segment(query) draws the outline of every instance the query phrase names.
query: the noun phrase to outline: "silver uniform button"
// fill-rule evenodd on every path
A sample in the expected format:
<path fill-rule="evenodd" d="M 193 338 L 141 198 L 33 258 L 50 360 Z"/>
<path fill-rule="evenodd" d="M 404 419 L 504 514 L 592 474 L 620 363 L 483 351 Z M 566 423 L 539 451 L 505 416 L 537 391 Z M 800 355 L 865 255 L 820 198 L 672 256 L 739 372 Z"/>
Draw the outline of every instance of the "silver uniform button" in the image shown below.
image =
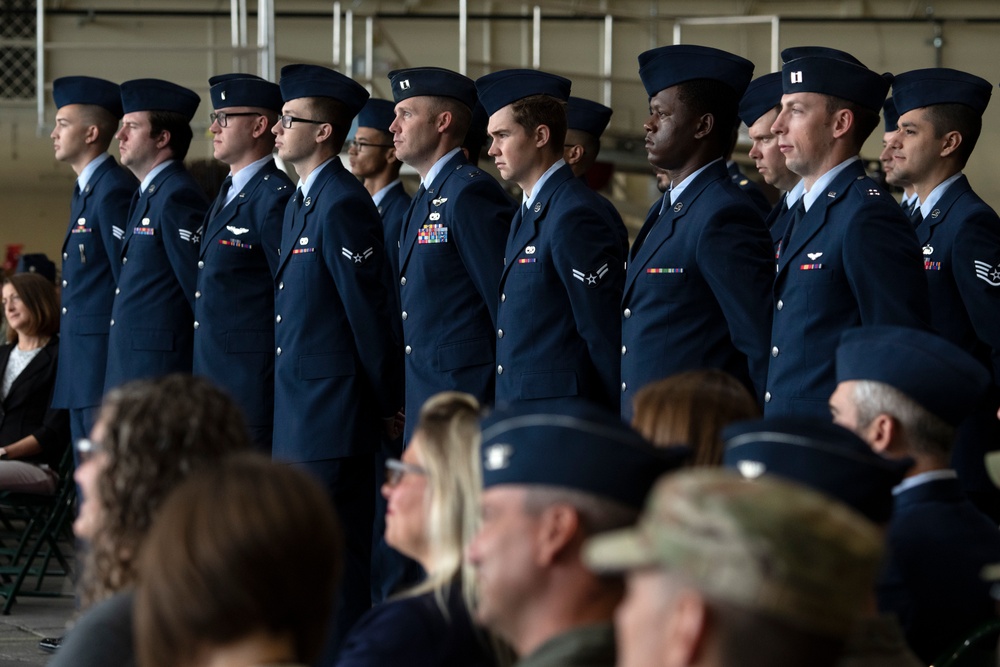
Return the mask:
<path fill-rule="evenodd" d="M 63 252 L 63 258 L 64 260 L 68 259 L 68 253 Z"/>
<path fill-rule="evenodd" d="M 505 302 L 506 298 L 505 293 L 502 293 L 501 298 L 501 302 Z"/>
<path fill-rule="evenodd" d="M 279 290 L 283 290 L 284 288 L 284 284 L 282 280 L 281 282 L 279 282 L 278 288 Z"/>
<path fill-rule="evenodd" d="M 778 311 L 782 310 L 783 306 L 783 301 L 779 299 L 777 302 L 776 307 Z"/>
<path fill-rule="evenodd" d="M 400 284 L 401 286 L 406 284 L 406 277 L 404 276 L 400 278 Z"/>
<path fill-rule="evenodd" d="M 779 353 L 779 348 L 775 346 L 773 346 L 771 351 L 772 357 L 777 357 Z"/>
<path fill-rule="evenodd" d="M 627 384 L 624 382 L 622 382 L 621 387 L 622 392 L 625 392 L 627 388 Z"/>
<path fill-rule="evenodd" d="M 201 297 L 201 293 L 200 291 L 196 291 L 194 295 L 196 299 L 200 298 Z"/>
<path fill-rule="evenodd" d="M 626 319 L 630 318 L 632 313 L 630 309 L 629 308 L 625 308 L 623 314 Z"/>
<path fill-rule="evenodd" d="M 61 310 L 62 314 L 66 314 L 67 312 L 67 308 L 65 307 L 64 306 Z"/>
<path fill-rule="evenodd" d="M 625 355 L 627 351 L 627 348 L 624 344 L 621 349 L 621 353 L 623 357 Z"/>
<path fill-rule="evenodd" d="M 504 335 L 504 333 L 502 329 L 498 329 L 497 336 L 502 339 Z"/>
<path fill-rule="evenodd" d="M 67 280 L 62 280 L 62 286 L 65 287 L 69 284 L 68 283 Z"/>
<path fill-rule="evenodd" d="M 275 319 L 276 323 L 280 323 L 282 320 L 282 316 L 279 314 L 278 314 Z"/>
<path fill-rule="evenodd" d="M 410 345 L 406 345 L 404 349 L 405 354 L 410 355 L 412 352 L 412 348 Z"/>
<path fill-rule="evenodd" d="M 122 260 L 122 265 L 127 264 L 128 257 L 123 257 Z"/>
<path fill-rule="evenodd" d="M 405 321 L 406 320 L 407 320 L 408 315 L 406 311 L 402 311 L 401 315 L 401 319 Z"/>
<path fill-rule="evenodd" d="M 497 372 L 498 374 L 502 374 L 503 372 L 503 367 L 502 365 L 498 365 L 497 368 Z"/>
<path fill-rule="evenodd" d="M 199 269 L 203 269 L 205 265 L 204 261 L 201 261 L 201 259 L 198 263 L 198 267 Z"/>
<path fill-rule="evenodd" d="M 112 319 L 110 321 L 110 326 L 114 326 L 115 325 L 115 321 L 116 320 Z"/>
<path fill-rule="evenodd" d="M 115 295 L 119 295 L 120 293 L 120 288 L 116 288 L 115 293 Z"/>
<path fill-rule="evenodd" d="M 765 393 L 764 398 L 765 402 L 770 402 L 771 398 L 771 394 L 769 391 Z"/>
<path fill-rule="evenodd" d="M 276 352 L 276 356 L 280 356 L 282 352 L 282 349 L 279 347 L 277 347 Z"/>
<path fill-rule="evenodd" d="M 193 329 L 198 329 L 200 325 L 198 321 L 194 321 L 193 327 L 195 328 Z"/>

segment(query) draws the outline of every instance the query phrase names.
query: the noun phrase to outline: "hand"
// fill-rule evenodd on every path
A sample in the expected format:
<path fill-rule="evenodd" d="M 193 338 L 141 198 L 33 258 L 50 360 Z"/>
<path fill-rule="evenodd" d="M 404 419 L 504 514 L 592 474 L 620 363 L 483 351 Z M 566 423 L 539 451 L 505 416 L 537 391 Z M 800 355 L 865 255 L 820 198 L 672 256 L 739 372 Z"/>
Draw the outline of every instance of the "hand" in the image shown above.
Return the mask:
<path fill-rule="evenodd" d="M 405 422 L 405 414 L 401 408 L 394 416 L 383 419 L 383 424 L 384 432 L 389 440 L 394 440 L 400 437 L 403 433 Z"/>

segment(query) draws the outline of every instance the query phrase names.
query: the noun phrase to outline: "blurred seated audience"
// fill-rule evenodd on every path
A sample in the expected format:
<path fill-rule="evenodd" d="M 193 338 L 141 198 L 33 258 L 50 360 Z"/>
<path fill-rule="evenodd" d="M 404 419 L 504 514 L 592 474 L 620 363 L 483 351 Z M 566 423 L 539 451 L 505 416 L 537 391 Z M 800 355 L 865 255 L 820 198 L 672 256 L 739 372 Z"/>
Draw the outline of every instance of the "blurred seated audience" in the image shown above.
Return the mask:
<path fill-rule="evenodd" d="M 38 273 L 20 273 L 5 279 L 2 289 L 2 300 L 6 325 L 6 344 L 0 348 L 0 362 L 3 370 L 0 384 L 0 490 L 45 494 L 52 494 L 56 487 L 59 463 L 69 443 L 69 422 L 66 410 L 50 410 L 58 360 L 59 303 L 54 284 Z"/>
<path fill-rule="evenodd" d="M 307 473 L 275 463 L 257 454 L 243 454 L 193 474 L 168 497 L 148 534 L 140 555 L 134 614 L 138 664 L 142 667 L 238 667 L 311 664 L 319 654 L 333 606 L 335 590 L 342 564 L 340 528 L 325 491 Z"/>

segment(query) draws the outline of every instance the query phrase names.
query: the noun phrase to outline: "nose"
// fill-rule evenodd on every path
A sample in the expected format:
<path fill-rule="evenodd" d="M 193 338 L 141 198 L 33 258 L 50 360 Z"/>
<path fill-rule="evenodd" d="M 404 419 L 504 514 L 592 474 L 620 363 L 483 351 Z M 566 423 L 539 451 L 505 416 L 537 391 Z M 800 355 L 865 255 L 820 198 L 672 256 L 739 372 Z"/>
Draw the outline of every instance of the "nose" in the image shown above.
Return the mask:
<path fill-rule="evenodd" d="M 125 139 L 125 126 L 122 126 L 118 131 L 114 137 L 120 141 Z"/>
<path fill-rule="evenodd" d="M 748 157 L 755 160 L 759 159 L 763 156 L 759 148 L 759 142 L 754 141 L 751 146 L 750 150 L 748 153 Z"/>
<path fill-rule="evenodd" d="M 775 135 L 780 135 L 784 133 L 784 126 L 786 115 L 785 111 L 781 110 L 772 125 L 771 129 L 771 133 Z"/>
<path fill-rule="evenodd" d="M 396 115 L 393 121 L 388 128 L 389 132 L 395 134 L 399 132 L 400 128 L 398 123 L 399 119 L 399 115 Z"/>
<path fill-rule="evenodd" d="M 55 138 L 56 138 L 58 126 L 55 126 L 50 134 L 50 138 L 54 139 Z"/>
<path fill-rule="evenodd" d="M 279 136 L 282 132 L 283 128 L 282 128 L 280 119 L 272 126 L 271 131 L 274 135 Z"/>

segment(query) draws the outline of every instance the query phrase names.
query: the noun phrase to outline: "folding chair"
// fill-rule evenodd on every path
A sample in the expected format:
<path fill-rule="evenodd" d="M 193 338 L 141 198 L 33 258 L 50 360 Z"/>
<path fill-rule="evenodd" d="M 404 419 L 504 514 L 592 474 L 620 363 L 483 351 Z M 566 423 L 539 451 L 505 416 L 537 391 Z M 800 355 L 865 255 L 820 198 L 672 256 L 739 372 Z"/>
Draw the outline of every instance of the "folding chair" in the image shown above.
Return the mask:
<path fill-rule="evenodd" d="M 942 655 L 932 663 L 932 667 L 996 667 L 997 661 L 998 638 L 1000 638 L 1000 619 L 993 619 L 980 625 L 973 630 L 953 648 Z"/>
<path fill-rule="evenodd" d="M 18 595 L 29 597 L 72 597 L 61 592 L 41 590 L 44 580 L 47 575 L 72 576 L 71 558 L 72 536 L 69 530 L 76 494 L 72 448 L 68 447 L 59 464 L 57 485 L 53 495 L 41 495 L 16 492 L 0 491 L 0 512 L 3 516 L 1 522 L 9 528 L 21 527 L 15 532 L 16 546 L 0 548 L 0 555 L 6 556 L 6 562 L 0 564 L 0 595 L 5 599 L 0 613 L 8 615 Z M 35 587 L 27 589 L 22 588 L 29 577 L 35 578 Z M 54 559 L 59 568 L 52 568 Z"/>

